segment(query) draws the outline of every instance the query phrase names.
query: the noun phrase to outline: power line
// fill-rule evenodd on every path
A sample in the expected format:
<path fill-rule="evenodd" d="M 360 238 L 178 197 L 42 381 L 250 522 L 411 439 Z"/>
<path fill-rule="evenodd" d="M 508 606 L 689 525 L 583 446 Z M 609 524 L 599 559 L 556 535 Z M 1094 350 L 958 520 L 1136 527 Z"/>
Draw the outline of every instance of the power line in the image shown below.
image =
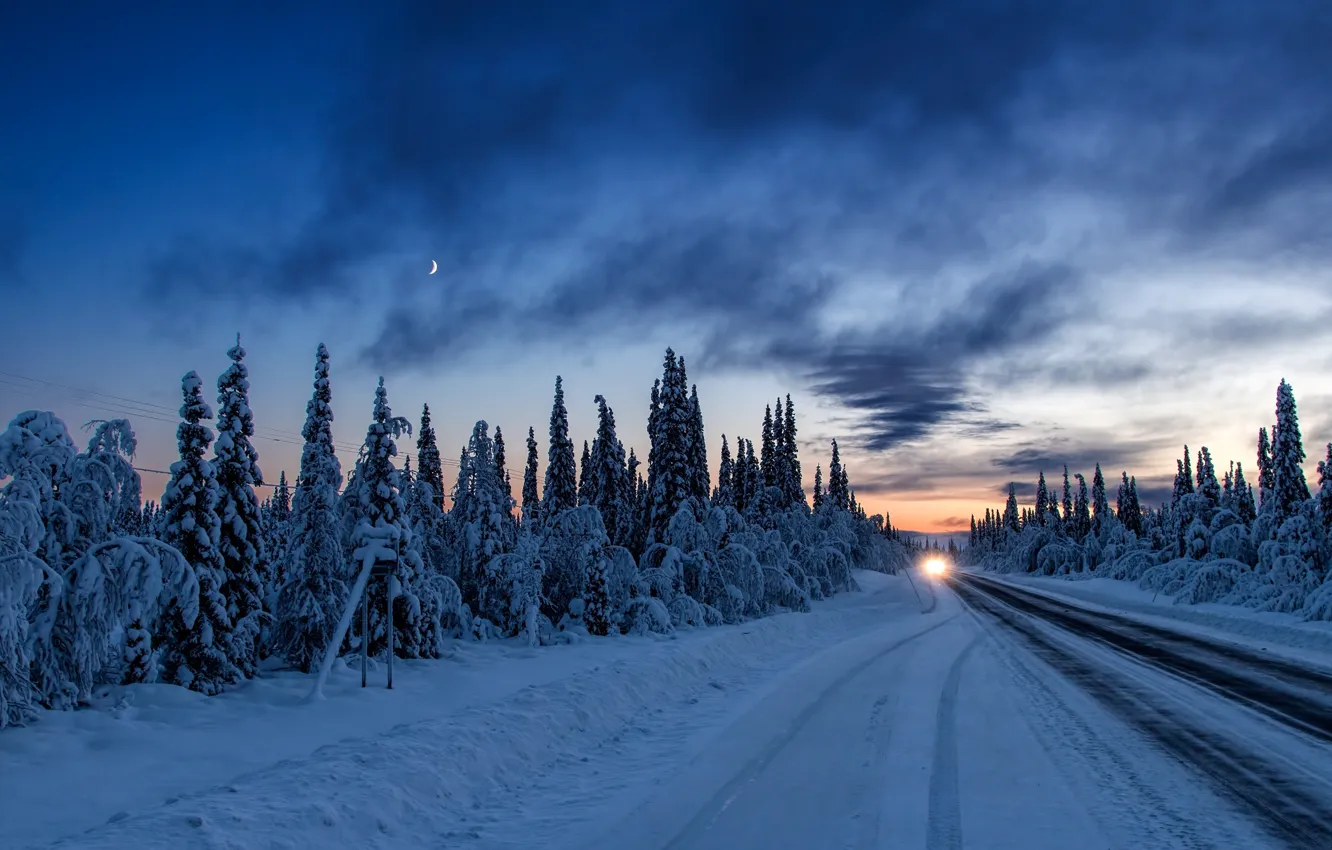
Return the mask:
<path fill-rule="evenodd" d="M 176 410 L 159 404 L 72 386 L 56 382 L 0 370 L 0 388 L 35 397 L 34 388 L 5 379 L 15 379 L 58 389 L 71 403 L 88 409 L 169 424 L 176 424 L 180 421 Z M 256 426 L 254 438 L 282 444 L 304 446 L 304 437 L 297 433 L 267 426 Z M 332 444 L 335 452 L 359 457 L 361 446 L 335 440 Z M 458 460 L 441 457 L 441 464 L 458 467 Z M 140 470 L 161 474 L 171 474 L 160 470 Z M 96 403 L 99 397 L 108 400 Z"/>

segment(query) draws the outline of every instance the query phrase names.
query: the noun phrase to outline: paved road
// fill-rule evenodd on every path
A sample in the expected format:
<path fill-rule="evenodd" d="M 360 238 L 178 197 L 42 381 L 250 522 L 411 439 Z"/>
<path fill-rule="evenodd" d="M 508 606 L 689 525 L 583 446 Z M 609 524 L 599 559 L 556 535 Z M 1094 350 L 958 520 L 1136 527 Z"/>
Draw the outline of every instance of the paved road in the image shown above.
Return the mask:
<path fill-rule="evenodd" d="M 1332 751 L 1325 746 L 1332 741 L 1332 675 L 1241 647 L 1056 600 L 980 575 L 956 574 L 950 583 L 965 605 L 983 621 L 994 624 L 1096 700 L 1110 712 L 1195 771 L 1280 842 L 1292 848 L 1332 848 Z M 1220 725 L 1204 710 L 1209 698 L 1221 698 L 1258 715 L 1286 734 L 1278 743 L 1269 735 L 1255 735 L 1253 724 Z M 1174 680 L 1173 687 L 1143 677 L 1135 668 L 1148 668 Z M 1107 663 L 1105 648 L 1126 663 Z"/>

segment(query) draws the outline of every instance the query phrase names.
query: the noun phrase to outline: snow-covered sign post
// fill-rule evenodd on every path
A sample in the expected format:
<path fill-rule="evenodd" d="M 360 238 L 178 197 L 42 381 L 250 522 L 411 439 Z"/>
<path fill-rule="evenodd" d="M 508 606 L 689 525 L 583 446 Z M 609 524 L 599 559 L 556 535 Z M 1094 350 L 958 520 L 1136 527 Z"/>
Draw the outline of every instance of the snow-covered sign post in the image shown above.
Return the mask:
<path fill-rule="evenodd" d="M 372 419 L 362 451 L 344 499 L 345 521 L 349 524 L 353 563 L 359 564 L 359 571 L 339 624 L 326 649 L 318 677 L 310 697 L 316 699 L 322 698 L 322 688 L 350 626 L 358 604 L 362 605 L 362 626 L 360 636 L 362 651 L 362 686 L 366 684 L 369 645 L 379 626 L 370 622 L 368 583 L 372 576 L 384 576 L 388 584 L 386 625 L 389 684 L 391 689 L 394 648 L 393 604 L 399 575 L 410 576 L 410 572 L 399 573 L 405 557 L 407 570 L 421 570 L 421 560 L 412 545 L 411 532 L 404 515 L 405 505 L 400 494 L 400 478 L 391 460 L 397 454 L 393 438 L 410 432 L 410 425 L 404 418 L 391 416 L 382 377 L 377 388 Z"/>

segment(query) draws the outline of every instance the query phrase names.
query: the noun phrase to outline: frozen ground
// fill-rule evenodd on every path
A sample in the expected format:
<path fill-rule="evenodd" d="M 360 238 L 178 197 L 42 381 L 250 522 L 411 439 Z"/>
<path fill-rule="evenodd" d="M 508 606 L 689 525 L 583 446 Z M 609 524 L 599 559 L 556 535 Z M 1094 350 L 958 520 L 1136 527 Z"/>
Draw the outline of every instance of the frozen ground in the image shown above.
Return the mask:
<path fill-rule="evenodd" d="M 609 639 L 532 651 L 503 646 L 461 646 L 452 661 L 401 665 L 394 691 L 360 689 L 357 671 L 339 672 L 324 704 L 301 704 L 308 678 L 276 674 L 221 698 L 195 699 L 168 689 L 135 687 L 112 696 L 133 703 L 118 711 L 47 715 L 39 725 L 0 734 L 0 845 L 81 848 L 591 848 L 680 848 L 1014 850 L 1312 847 L 1304 839 L 1331 839 L 1332 753 L 1327 742 L 1173 675 L 971 593 L 966 604 L 948 587 L 923 586 L 926 612 L 903 578 L 861 574 L 866 591 L 816 605 L 815 612 L 681 634 L 676 640 Z M 1244 789 L 1225 758 L 1243 747 Z M 1167 745 L 1178 734 L 1191 735 L 1192 750 Z M 1286 788 L 1288 806 L 1262 796 Z"/>

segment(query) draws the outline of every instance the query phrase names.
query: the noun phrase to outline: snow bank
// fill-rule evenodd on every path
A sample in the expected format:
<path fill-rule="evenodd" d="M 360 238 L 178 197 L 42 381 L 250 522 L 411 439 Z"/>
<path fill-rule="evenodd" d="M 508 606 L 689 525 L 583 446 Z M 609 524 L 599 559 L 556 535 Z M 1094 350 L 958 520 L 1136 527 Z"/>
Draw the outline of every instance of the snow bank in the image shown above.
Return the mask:
<path fill-rule="evenodd" d="M 534 650 L 514 644 L 458 644 L 450 661 L 398 662 L 394 691 L 383 690 L 383 671 L 372 672 L 371 689 L 360 690 L 358 669 L 336 666 L 323 703 L 303 703 L 312 676 L 286 672 L 269 674 L 230 693 L 208 699 L 177 688 L 138 685 L 108 691 L 109 711 L 47 712 L 39 723 L 0 736 L 0 799 L 6 800 L 5 836 L 18 847 L 57 841 L 55 847 L 353 847 L 434 846 L 474 827 L 478 812 L 511 805 L 555 763 L 579 759 L 597 747 L 644 729 L 659 712 L 708 700 L 729 700 L 736 686 L 808 659 L 814 653 L 901 617 L 919 618 L 916 600 L 903 578 L 875 574 L 860 577 L 864 593 L 843 594 L 805 614 L 788 614 L 721 628 L 682 632 L 676 638 L 618 637 Z"/>

